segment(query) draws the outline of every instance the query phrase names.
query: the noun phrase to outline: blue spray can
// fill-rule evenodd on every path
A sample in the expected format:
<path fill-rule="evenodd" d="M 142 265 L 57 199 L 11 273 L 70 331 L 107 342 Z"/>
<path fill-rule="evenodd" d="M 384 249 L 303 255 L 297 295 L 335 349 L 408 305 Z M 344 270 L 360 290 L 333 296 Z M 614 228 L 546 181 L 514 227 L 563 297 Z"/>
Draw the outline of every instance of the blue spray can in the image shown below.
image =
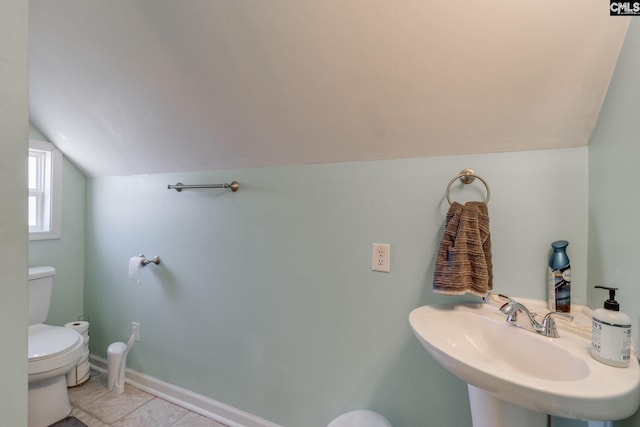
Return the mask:
<path fill-rule="evenodd" d="M 570 242 L 564 240 L 556 241 L 551 244 L 553 251 L 550 257 L 548 272 L 548 309 L 552 311 L 570 312 L 571 300 L 570 294 L 571 288 L 571 273 L 570 262 L 566 252 L 566 248 Z"/>

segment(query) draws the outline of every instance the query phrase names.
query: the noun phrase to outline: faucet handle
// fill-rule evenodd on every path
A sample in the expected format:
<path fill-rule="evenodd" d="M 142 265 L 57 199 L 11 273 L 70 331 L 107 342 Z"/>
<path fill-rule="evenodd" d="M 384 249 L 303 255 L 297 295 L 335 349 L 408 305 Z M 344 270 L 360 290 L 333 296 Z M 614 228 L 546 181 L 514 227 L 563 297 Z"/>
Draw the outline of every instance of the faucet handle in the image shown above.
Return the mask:
<path fill-rule="evenodd" d="M 560 312 L 550 312 L 545 315 L 541 324 L 542 329 L 541 334 L 547 337 L 555 338 L 559 337 L 559 332 L 558 334 L 556 323 L 552 316 L 561 316 L 573 320 L 573 315 L 568 313 Z"/>
<path fill-rule="evenodd" d="M 509 303 L 512 303 L 516 301 L 514 300 L 510 297 L 506 295 L 499 293 L 498 296 L 502 298 L 507 299 Z"/>
<path fill-rule="evenodd" d="M 517 304 L 517 302 L 508 296 L 507 296 L 503 294 L 498 294 L 498 296 L 502 298 L 507 299 L 506 303 L 502 304 L 499 310 L 501 313 L 509 315 L 513 314 L 513 318 L 514 320 L 517 316 L 517 310 L 514 310 L 515 304 Z"/>

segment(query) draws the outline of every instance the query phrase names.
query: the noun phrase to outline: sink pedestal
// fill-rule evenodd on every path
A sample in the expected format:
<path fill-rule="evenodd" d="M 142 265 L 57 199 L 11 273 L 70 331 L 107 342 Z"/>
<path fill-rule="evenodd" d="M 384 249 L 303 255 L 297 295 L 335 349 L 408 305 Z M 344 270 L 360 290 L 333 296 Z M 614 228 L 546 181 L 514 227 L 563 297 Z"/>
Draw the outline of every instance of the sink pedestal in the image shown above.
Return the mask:
<path fill-rule="evenodd" d="M 545 427 L 547 424 L 547 415 L 539 412 L 534 411 L 497 399 L 484 390 L 468 384 L 468 390 L 472 417 L 473 427 L 510 427 L 514 426 L 523 427 Z"/>
<path fill-rule="evenodd" d="M 534 411 L 497 399 L 484 390 L 468 384 L 468 389 L 472 419 L 472 427 L 509 427 L 513 426 L 524 427 L 547 427 L 547 415 L 539 412 Z M 613 427 L 612 421 L 588 421 L 588 427 Z"/>

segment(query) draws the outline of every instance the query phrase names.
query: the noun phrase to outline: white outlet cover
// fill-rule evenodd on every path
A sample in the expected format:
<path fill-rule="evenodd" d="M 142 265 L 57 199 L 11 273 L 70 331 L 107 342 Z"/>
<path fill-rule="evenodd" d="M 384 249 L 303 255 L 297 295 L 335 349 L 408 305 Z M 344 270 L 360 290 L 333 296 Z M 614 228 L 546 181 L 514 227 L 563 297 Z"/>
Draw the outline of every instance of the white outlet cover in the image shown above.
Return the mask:
<path fill-rule="evenodd" d="M 372 243 L 372 270 L 380 272 L 390 272 L 390 245 L 382 243 Z"/>
<path fill-rule="evenodd" d="M 135 337 L 135 341 L 140 341 L 140 323 L 136 322 L 132 322 L 132 335 L 136 336 Z"/>

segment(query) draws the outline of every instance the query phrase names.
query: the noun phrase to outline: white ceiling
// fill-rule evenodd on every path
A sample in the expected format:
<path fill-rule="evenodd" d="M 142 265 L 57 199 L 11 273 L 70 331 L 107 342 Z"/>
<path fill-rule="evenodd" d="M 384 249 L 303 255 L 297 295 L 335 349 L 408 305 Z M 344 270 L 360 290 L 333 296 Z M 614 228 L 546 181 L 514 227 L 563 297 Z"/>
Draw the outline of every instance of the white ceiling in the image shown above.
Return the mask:
<path fill-rule="evenodd" d="M 30 105 L 32 122 L 89 176 L 116 175 L 204 170 L 572 147 L 587 144 L 601 106 L 630 19 L 610 16 L 602 0 L 487 0 L 480 2 L 421 0 L 30 0 Z"/>

